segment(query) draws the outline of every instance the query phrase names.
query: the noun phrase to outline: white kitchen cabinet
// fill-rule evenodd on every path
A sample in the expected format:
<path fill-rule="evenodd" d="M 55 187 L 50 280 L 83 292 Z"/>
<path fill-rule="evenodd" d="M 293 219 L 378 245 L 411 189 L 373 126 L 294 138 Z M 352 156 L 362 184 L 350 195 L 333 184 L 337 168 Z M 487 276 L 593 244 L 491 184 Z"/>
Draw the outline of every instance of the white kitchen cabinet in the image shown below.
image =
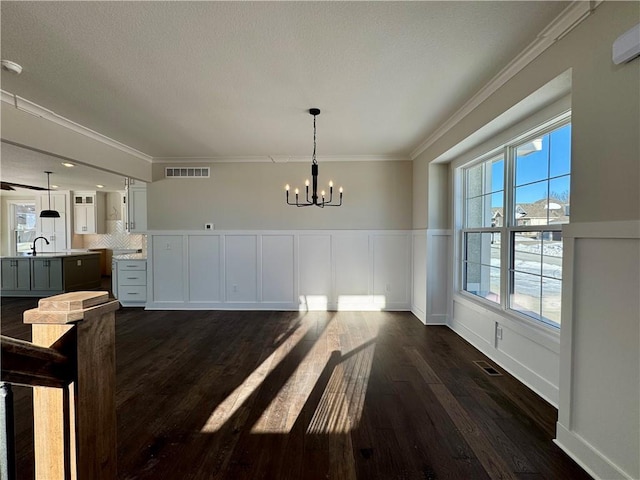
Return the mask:
<path fill-rule="evenodd" d="M 114 282 L 112 290 L 114 295 L 120 302 L 122 306 L 145 306 L 147 297 L 147 282 L 146 259 L 113 259 L 114 268 L 112 272 Z"/>
<path fill-rule="evenodd" d="M 74 230 L 76 234 L 88 234 L 105 233 L 106 200 L 104 192 L 74 192 L 73 198 L 74 208 Z"/>
<path fill-rule="evenodd" d="M 43 241 L 39 240 L 37 244 L 37 252 L 59 252 L 67 249 L 67 195 L 64 193 L 51 193 L 51 203 L 49 208 L 49 196 L 45 193 L 36 197 L 36 236 L 44 236 L 49 242 L 49 246 Z M 40 218 L 40 211 L 49 209 L 56 210 L 60 213 L 60 218 Z"/>
<path fill-rule="evenodd" d="M 135 181 L 135 183 L 129 183 L 126 187 L 124 200 L 126 207 L 126 213 L 125 226 L 127 231 L 131 233 L 144 233 L 147 229 L 147 194 L 146 183 Z M 128 182 L 134 182 L 131 178 Z"/>

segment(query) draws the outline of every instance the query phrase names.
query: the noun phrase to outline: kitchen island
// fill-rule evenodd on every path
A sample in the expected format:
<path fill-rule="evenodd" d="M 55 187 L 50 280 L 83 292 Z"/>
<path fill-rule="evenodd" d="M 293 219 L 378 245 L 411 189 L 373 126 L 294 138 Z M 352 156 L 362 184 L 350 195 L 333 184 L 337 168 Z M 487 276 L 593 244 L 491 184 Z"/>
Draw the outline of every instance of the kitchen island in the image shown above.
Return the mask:
<path fill-rule="evenodd" d="M 0 258 L 2 271 L 0 295 L 4 297 L 44 297 L 72 291 L 97 289 L 101 286 L 100 252 L 53 252 L 51 253 L 39 253 L 35 256 L 9 256 Z"/>

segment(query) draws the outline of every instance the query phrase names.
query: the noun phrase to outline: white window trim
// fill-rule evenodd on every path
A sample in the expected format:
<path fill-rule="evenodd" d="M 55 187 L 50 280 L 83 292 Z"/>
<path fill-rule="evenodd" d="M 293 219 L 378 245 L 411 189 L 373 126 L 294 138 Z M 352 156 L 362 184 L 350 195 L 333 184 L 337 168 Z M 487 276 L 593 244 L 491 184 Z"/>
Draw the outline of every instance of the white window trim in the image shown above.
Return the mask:
<path fill-rule="evenodd" d="M 501 244 L 512 232 L 529 231 L 562 231 L 562 224 L 527 226 L 510 226 L 513 216 L 513 197 L 514 179 L 511 171 L 513 167 L 515 151 L 519 145 L 571 123 L 571 112 L 563 101 L 525 120 L 506 130 L 513 135 L 510 140 L 504 138 L 504 133 L 498 136 L 502 140 L 500 146 L 495 146 L 496 138 L 489 139 L 452 162 L 453 176 L 454 254 L 453 273 L 453 299 L 471 303 L 518 324 L 542 333 L 546 337 L 559 338 L 561 327 L 531 317 L 509 308 L 508 295 L 502 295 L 507 292 L 511 260 L 511 248 L 501 248 L 501 266 L 500 303 L 493 302 L 463 290 L 464 274 L 464 232 L 498 232 L 501 236 Z M 465 215 L 465 192 L 464 171 L 476 165 L 487 161 L 502 155 L 505 163 L 504 198 L 504 221 L 502 227 L 489 227 L 463 228 Z M 561 110 L 551 118 L 542 121 L 538 118 L 543 112 L 547 115 L 554 110 Z M 480 154 L 483 148 L 489 149 Z"/>

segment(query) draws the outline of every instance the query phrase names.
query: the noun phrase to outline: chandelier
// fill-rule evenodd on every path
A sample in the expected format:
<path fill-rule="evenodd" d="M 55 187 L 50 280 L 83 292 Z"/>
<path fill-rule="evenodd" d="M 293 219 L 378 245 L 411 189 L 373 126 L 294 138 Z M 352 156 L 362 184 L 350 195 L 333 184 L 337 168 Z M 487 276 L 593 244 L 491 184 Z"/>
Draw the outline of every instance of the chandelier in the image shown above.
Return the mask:
<path fill-rule="evenodd" d="M 326 196 L 326 191 L 322 190 L 318 196 L 318 165 L 316 157 L 316 116 L 320 114 L 320 109 L 316 108 L 312 108 L 308 111 L 313 117 L 313 126 L 314 130 L 313 149 L 311 172 L 312 172 L 312 191 L 311 200 L 309 197 L 309 185 L 310 183 L 308 179 L 305 182 L 306 195 L 304 200 L 300 202 L 299 195 L 299 189 L 295 187 L 295 202 L 291 202 L 289 198 L 289 193 L 290 187 L 287 183 L 285 187 L 286 191 L 286 200 L 288 205 L 293 205 L 299 207 L 303 207 L 315 205 L 320 208 L 338 206 L 342 206 L 343 190 L 342 186 L 339 189 L 339 203 L 333 203 L 333 182 L 329 181 L 329 197 L 327 201 Z"/>

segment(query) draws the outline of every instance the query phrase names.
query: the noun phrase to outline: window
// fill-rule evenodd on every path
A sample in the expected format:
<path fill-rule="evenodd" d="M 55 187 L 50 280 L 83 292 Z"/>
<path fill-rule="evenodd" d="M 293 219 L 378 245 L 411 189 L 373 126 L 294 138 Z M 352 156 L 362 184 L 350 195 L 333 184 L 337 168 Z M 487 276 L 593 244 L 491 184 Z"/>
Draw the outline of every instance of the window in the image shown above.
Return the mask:
<path fill-rule="evenodd" d="M 13 233 L 13 238 L 11 239 L 12 249 L 16 254 L 30 251 L 31 243 L 35 237 L 36 229 L 36 224 L 35 203 L 31 202 L 12 201 L 11 204 L 12 216 L 11 214 L 9 228 Z"/>
<path fill-rule="evenodd" d="M 565 121 L 513 142 L 463 168 L 462 266 L 461 289 L 491 303 L 553 326 L 560 327 L 562 266 L 562 224 L 569 222 L 570 208 L 570 141 L 571 125 Z"/>

